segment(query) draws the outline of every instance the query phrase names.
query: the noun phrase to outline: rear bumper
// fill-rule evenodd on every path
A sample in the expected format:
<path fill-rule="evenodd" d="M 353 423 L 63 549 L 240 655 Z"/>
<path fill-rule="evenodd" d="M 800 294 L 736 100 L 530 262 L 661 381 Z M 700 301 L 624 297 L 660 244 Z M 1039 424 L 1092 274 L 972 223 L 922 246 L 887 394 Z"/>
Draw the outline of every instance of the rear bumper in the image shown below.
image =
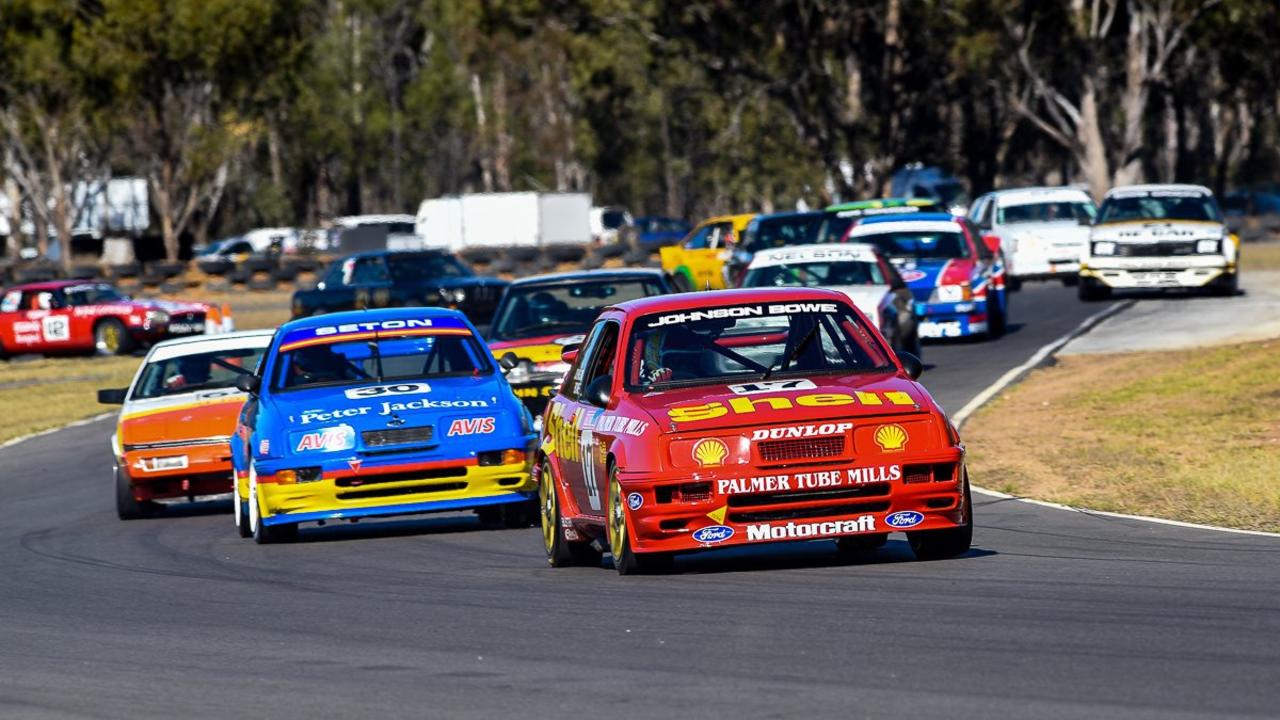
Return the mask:
<path fill-rule="evenodd" d="M 789 490 L 724 495 L 713 493 L 708 497 L 664 502 L 658 489 L 676 479 L 632 479 L 619 475 L 622 492 L 632 509 L 627 510 L 633 546 L 637 552 L 676 552 L 768 542 L 954 528 L 964 524 L 968 514 L 963 495 L 964 465 L 959 449 L 911 459 L 898 479 L 888 479 L 880 466 L 856 469 L 869 471 L 868 482 L 852 483 L 848 468 L 758 470 L 759 475 L 788 478 Z M 682 483 L 699 483 L 685 476 Z M 844 485 L 830 485 L 843 477 Z M 937 468 L 922 474 L 920 468 Z"/>
<path fill-rule="evenodd" d="M 262 519 L 266 525 L 293 524 L 304 522 L 371 517 L 381 517 L 454 511 L 535 500 L 537 496 L 531 491 L 498 495 L 459 499 L 396 504 L 367 508 L 358 508 L 335 510 L 324 510 L 267 516 Z"/>
<path fill-rule="evenodd" d="M 920 313 L 917 318 L 918 326 L 918 336 L 923 339 L 931 339 L 965 337 L 984 334 L 988 329 L 987 304 L 985 300 L 954 303 L 933 303 L 922 305 L 917 303 Z"/>
<path fill-rule="evenodd" d="M 149 450 L 130 450 L 117 460 L 118 468 L 128 476 L 134 497 L 139 501 L 223 494 L 232 491 L 232 468 L 228 444 L 224 443 L 219 445 L 203 445 L 187 447 L 168 447 Z M 154 469 L 160 467 L 171 469 Z"/>

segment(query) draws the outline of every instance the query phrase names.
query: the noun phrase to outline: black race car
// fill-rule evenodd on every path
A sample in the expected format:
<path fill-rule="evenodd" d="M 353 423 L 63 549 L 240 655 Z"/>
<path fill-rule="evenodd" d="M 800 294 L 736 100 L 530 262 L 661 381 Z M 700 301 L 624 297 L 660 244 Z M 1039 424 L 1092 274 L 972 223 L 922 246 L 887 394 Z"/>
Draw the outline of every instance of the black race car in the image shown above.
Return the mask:
<path fill-rule="evenodd" d="M 353 309 L 411 306 L 436 306 L 462 310 L 477 325 L 488 325 L 508 282 L 495 278 L 478 276 L 454 255 L 442 250 L 421 251 L 376 251 L 350 255 L 334 262 L 314 289 L 295 291 L 292 301 L 292 314 L 295 318 Z"/>

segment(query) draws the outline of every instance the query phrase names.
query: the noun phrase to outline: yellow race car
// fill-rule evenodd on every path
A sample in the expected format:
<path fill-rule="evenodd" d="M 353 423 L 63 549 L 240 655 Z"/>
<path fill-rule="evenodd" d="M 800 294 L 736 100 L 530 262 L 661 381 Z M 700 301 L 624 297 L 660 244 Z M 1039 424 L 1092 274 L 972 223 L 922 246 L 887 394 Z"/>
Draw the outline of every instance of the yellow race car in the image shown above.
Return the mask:
<path fill-rule="evenodd" d="M 663 270 L 671 275 L 676 286 L 682 291 L 714 289 L 723 289 L 730 286 L 726 278 L 725 268 L 736 244 L 741 238 L 754 213 L 711 217 L 701 222 L 676 246 L 662 247 L 660 251 Z"/>

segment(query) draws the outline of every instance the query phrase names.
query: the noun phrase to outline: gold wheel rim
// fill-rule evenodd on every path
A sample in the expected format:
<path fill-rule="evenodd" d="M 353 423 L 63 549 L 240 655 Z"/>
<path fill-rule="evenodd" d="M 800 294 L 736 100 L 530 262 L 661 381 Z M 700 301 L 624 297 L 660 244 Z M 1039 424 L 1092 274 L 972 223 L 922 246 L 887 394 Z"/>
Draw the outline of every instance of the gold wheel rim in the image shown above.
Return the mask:
<path fill-rule="evenodd" d="M 547 552 L 551 552 L 555 541 L 556 525 L 556 493 L 549 463 L 544 462 L 539 485 L 539 494 L 544 545 Z"/>
<path fill-rule="evenodd" d="M 609 510 L 609 535 L 610 549 L 616 563 L 621 556 L 625 544 L 626 534 L 626 523 L 625 510 L 621 503 L 620 488 L 615 478 L 611 474 L 610 481 Z"/>
<path fill-rule="evenodd" d="M 104 328 L 103 335 L 103 344 L 105 349 L 113 353 L 117 351 L 119 347 L 120 335 L 119 330 L 115 325 L 109 324 Z"/>

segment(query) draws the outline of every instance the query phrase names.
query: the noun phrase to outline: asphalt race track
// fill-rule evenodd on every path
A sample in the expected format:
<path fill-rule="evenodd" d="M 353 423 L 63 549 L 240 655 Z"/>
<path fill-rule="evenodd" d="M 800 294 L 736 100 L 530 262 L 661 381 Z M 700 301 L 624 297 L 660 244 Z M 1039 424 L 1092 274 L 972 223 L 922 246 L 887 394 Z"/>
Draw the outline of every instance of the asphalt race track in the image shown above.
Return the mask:
<path fill-rule="evenodd" d="M 296 545 L 259 546 L 235 536 L 225 503 L 177 516 L 125 523 L 115 519 L 107 443 L 110 423 L 100 422 L 33 439 L 0 451 L 0 570 L 0 718 L 161 717 L 534 717 L 539 718 L 792 717 L 1107 718 L 1277 717 L 1280 709 L 1280 540 L 1077 514 L 977 496 L 975 550 L 957 561 L 914 562 L 899 535 L 868 561 L 842 565 L 829 541 L 720 551 L 682 558 L 671 576 L 620 578 L 611 569 L 548 569 L 537 529 L 482 531 L 470 515 L 306 529 Z M 926 384 L 953 411 L 999 375 L 1104 306 L 1078 304 L 1072 290 L 1034 283 L 1013 297 L 1012 332 L 999 342 L 926 346 Z"/>

